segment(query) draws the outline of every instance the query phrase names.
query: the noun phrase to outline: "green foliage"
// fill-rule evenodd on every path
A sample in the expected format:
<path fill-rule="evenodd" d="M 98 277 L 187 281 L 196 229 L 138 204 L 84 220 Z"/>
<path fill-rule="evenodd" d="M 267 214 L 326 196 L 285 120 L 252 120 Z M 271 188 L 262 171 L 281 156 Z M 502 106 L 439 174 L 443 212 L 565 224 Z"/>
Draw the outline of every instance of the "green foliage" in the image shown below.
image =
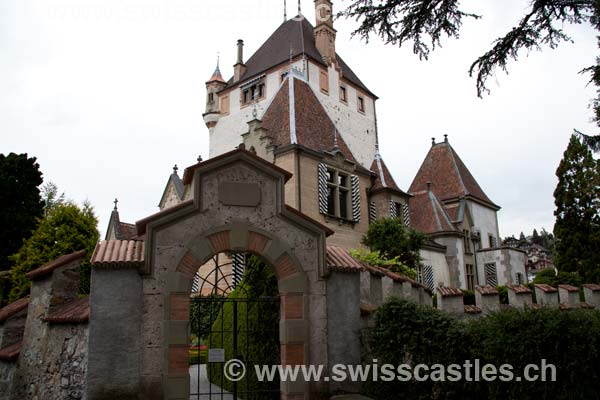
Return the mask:
<path fill-rule="evenodd" d="M 464 305 L 476 305 L 476 296 L 474 291 L 468 290 L 462 290 L 463 294 L 463 301 Z"/>
<path fill-rule="evenodd" d="M 10 269 L 9 257 L 20 249 L 24 240 L 30 237 L 37 224 L 37 219 L 43 216 L 43 203 L 40 196 L 39 186 L 44 182 L 35 157 L 29 159 L 26 153 L 19 155 L 11 153 L 7 156 L 0 154 L 0 227 L 0 271 Z"/>
<path fill-rule="evenodd" d="M 214 322 L 218 316 L 222 306 L 222 302 L 225 298 L 223 296 L 216 294 L 211 294 L 211 295 L 199 298 L 193 298 L 190 302 L 190 322 L 191 332 L 201 340 L 207 338 L 211 331 Z"/>
<path fill-rule="evenodd" d="M 90 204 L 86 203 L 81 208 L 74 203 L 66 202 L 48 210 L 48 214 L 42 219 L 31 237 L 25 241 L 21 249 L 10 258 L 14 264 L 11 273 L 12 289 L 10 295 L 11 302 L 23 297 L 29 292 L 30 282 L 25 275 L 29 272 L 61 256 L 85 249 L 88 253 L 81 267 L 81 277 L 80 290 L 82 294 L 89 293 L 89 286 L 90 266 L 88 261 L 99 239 L 97 227 L 98 221 Z"/>
<path fill-rule="evenodd" d="M 499 294 L 499 303 L 502 304 L 508 305 L 509 304 L 508 293 L 508 288 L 505 286 L 497 286 L 496 289 L 498 290 Z"/>
<path fill-rule="evenodd" d="M 373 251 L 379 252 L 381 258 L 388 260 L 393 260 L 414 270 L 416 270 L 420 262 L 420 252 L 425 240 L 425 236 L 421 233 L 404 225 L 400 219 L 396 218 L 381 218 L 370 225 L 368 231 L 362 240 L 362 243 Z"/>
<path fill-rule="evenodd" d="M 209 348 L 224 348 L 226 361 L 233 358 L 242 359 L 249 366 L 254 363 L 264 365 L 280 365 L 279 340 L 279 306 L 277 302 L 264 301 L 265 298 L 278 297 L 277 279 L 269 267 L 257 257 L 251 256 L 247 262 L 245 274 L 239 286 L 223 300 L 221 311 L 212 326 L 212 331 L 207 341 Z M 246 377 L 237 384 L 239 392 L 263 390 L 273 387 L 272 383 L 259 382 L 252 368 L 248 368 Z M 208 371 L 209 381 L 229 391 L 233 390 L 233 383 L 224 378 L 221 364 L 208 364 Z M 237 355 L 234 351 L 234 316 L 237 310 Z M 239 398 L 245 398 L 242 392 Z"/>
<path fill-rule="evenodd" d="M 600 282 L 600 163 L 594 159 L 591 152 L 574 134 L 556 172 L 559 181 L 554 193 L 556 209 L 555 213 L 556 221 L 554 232 L 556 239 L 556 255 L 555 264 L 560 271 L 576 272 L 588 283 Z"/>
<path fill-rule="evenodd" d="M 415 270 L 403 264 L 399 259 L 399 257 L 389 260 L 382 258 L 379 251 L 372 251 L 370 252 L 363 249 L 351 250 L 350 255 L 354 258 L 364 262 L 370 265 L 377 266 L 388 269 L 393 272 L 415 279 L 417 275 Z"/>
<path fill-rule="evenodd" d="M 562 284 L 570 285 L 579 287 L 584 283 L 580 276 L 576 273 L 561 271 L 557 274 L 554 269 L 550 268 L 550 269 L 543 270 L 536 274 L 536 276 L 533 282 L 535 284 L 547 284 L 555 287 Z"/>
<path fill-rule="evenodd" d="M 408 363 L 414 366 L 419 363 L 448 365 L 453 364 L 463 365 L 466 360 L 480 360 L 481 365 L 492 364 L 498 367 L 504 364 L 511 364 L 517 377 L 527 364 L 539 364 L 543 358 L 557 367 L 557 382 L 505 382 L 498 380 L 491 382 L 418 382 L 371 382 L 365 386 L 365 394 L 381 400 L 395 400 L 401 392 L 403 399 L 544 399 L 597 399 L 597 382 L 600 377 L 600 311 L 574 310 L 567 312 L 547 308 L 540 310 L 510 310 L 471 320 L 460 320 L 433 309 L 393 298 L 376 312 L 374 328 L 370 331 L 369 340 L 373 358 L 378 359 L 380 365 L 385 364 L 399 365 Z"/>

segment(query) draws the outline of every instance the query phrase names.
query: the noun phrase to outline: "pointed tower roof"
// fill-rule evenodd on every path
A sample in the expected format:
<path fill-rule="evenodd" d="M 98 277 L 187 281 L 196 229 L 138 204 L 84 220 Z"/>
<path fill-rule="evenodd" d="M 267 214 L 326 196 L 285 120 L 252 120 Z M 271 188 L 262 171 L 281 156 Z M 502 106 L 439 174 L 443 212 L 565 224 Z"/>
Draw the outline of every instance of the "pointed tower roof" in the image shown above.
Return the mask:
<path fill-rule="evenodd" d="M 413 193 L 413 197 L 409 200 L 409 204 L 411 227 L 425 234 L 432 234 L 444 232 L 456 232 L 457 228 L 453 225 L 450 217 L 447 213 L 441 202 L 431 189 Z"/>
<path fill-rule="evenodd" d="M 443 202 L 457 200 L 463 197 L 471 197 L 494 209 L 500 209 L 485 193 L 479 185 L 469 170 L 446 139 L 443 143 L 434 143 L 413 181 L 409 190 L 410 193 L 415 193 L 427 190 L 427 182 L 432 183 L 432 192 Z"/>
<path fill-rule="evenodd" d="M 396 183 L 386 164 L 377 151 L 376 157 L 371 166 L 371 171 L 375 173 L 376 177 L 373 185 L 371 189 L 371 193 L 375 193 L 379 191 L 387 189 L 399 192 L 403 194 L 407 194 L 403 191 L 402 191 Z"/>
<path fill-rule="evenodd" d="M 137 230 L 134 224 L 125 223 L 120 221 L 120 217 L 117 205 L 119 201 L 115 199 L 115 205 L 110 218 L 105 239 L 106 240 L 113 238 L 117 240 L 132 240 L 137 238 Z"/>
<path fill-rule="evenodd" d="M 324 152 L 331 152 L 336 146 L 336 128 L 310 86 L 304 80 L 294 77 L 293 72 L 283 83 L 262 118 L 262 127 L 267 129 L 267 134 L 272 140 L 273 145 L 280 147 L 292 144 L 297 144 L 313 150 Z M 356 160 L 343 138 L 341 134 L 337 134 L 337 149 L 349 160 L 356 163 Z M 292 84 L 292 90 L 290 90 L 290 80 Z"/>
<path fill-rule="evenodd" d="M 207 83 L 215 82 L 226 83 L 226 82 L 222 76 L 220 69 L 220 60 L 218 57 L 216 68 L 212 76 Z"/>
<path fill-rule="evenodd" d="M 303 54 L 326 67 L 328 67 L 316 46 L 314 34 L 314 27 L 306 18 L 302 17 L 302 19 L 296 18 L 285 21 L 249 59 L 245 62 L 246 70 L 238 82 L 234 82 L 233 78 L 229 80 L 228 87 L 229 87 L 257 76 L 278 65 L 289 62 L 290 56 L 290 46 L 292 50 L 292 58 Z M 343 60 L 337 55 L 337 59 L 343 77 L 372 96 L 376 97 L 366 86 Z"/>

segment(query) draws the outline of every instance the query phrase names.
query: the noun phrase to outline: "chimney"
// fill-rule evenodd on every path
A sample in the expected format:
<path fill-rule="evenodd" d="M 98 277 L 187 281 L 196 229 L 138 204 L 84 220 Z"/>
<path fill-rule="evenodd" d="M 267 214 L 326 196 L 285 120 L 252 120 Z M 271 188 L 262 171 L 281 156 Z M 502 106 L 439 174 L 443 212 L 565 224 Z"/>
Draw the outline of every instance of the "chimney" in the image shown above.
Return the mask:
<path fill-rule="evenodd" d="M 333 11 L 332 2 L 329 0 L 315 0 L 316 18 L 316 24 L 314 31 L 316 46 L 321 55 L 326 63 L 330 65 L 336 62 L 336 52 L 335 48 L 336 32 L 333 26 Z"/>
<path fill-rule="evenodd" d="M 237 43 L 237 48 L 238 52 L 237 57 L 237 61 L 235 65 L 234 66 L 234 82 L 238 82 L 246 71 L 246 65 L 244 64 L 243 53 L 244 41 L 240 39 Z"/>

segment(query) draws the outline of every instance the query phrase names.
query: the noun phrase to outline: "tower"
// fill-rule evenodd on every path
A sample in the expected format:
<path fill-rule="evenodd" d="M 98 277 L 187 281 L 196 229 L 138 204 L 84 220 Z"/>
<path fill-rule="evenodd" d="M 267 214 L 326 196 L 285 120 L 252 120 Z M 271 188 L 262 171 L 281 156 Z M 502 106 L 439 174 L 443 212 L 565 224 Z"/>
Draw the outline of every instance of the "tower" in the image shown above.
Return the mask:
<path fill-rule="evenodd" d="M 316 18 L 316 25 L 314 29 L 315 40 L 317 49 L 326 63 L 330 65 L 336 62 L 336 48 L 335 50 L 336 31 L 333 26 L 333 11 L 332 2 L 329 0 L 315 0 Z"/>
<path fill-rule="evenodd" d="M 218 60 L 216 68 L 211 78 L 206 82 L 207 96 L 205 113 L 203 116 L 205 122 L 208 128 L 211 129 L 216 125 L 220 116 L 220 108 L 218 92 L 225 88 L 227 85 L 220 72 L 219 62 Z"/>

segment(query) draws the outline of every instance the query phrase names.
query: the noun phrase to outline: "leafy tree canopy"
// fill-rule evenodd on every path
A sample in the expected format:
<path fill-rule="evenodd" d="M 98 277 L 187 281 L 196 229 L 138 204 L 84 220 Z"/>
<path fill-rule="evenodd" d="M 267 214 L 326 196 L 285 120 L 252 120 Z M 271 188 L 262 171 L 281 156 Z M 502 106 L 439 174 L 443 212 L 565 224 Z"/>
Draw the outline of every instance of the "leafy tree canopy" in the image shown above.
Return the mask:
<path fill-rule="evenodd" d="M 43 203 L 40 195 L 39 186 L 43 183 L 42 175 L 35 157 L 29 158 L 26 153 L 19 155 L 12 153 L 7 156 L 0 154 L 0 227 L 0 271 L 10 269 L 10 263 L 8 257 L 18 251 L 23 244 L 23 240 L 28 238 L 37 225 L 37 219 L 43 215 Z"/>
<path fill-rule="evenodd" d="M 554 230 L 556 242 L 556 253 L 555 264 L 560 271 L 577 272 L 586 282 L 600 282 L 600 163 L 594 159 L 590 150 L 581 142 L 577 136 L 573 135 L 556 172 L 559 182 L 554 193 L 556 209 L 555 213 L 556 219 Z"/>
<path fill-rule="evenodd" d="M 581 278 L 577 273 L 571 272 L 560 271 L 557 273 L 554 269 L 550 269 L 541 270 L 536 276 L 533 283 L 538 284 L 547 284 L 555 287 L 559 285 L 565 284 L 575 286 L 579 286 L 584 283 Z"/>
<path fill-rule="evenodd" d="M 404 225 L 400 219 L 396 218 L 382 218 L 370 225 L 368 231 L 363 238 L 362 243 L 373 251 L 378 252 L 378 255 L 385 260 L 392 260 L 413 269 L 417 268 L 420 262 L 420 250 L 424 243 L 425 239 L 424 235 Z"/>
<path fill-rule="evenodd" d="M 11 271 L 12 289 L 10 295 L 10 301 L 14 301 L 25 296 L 29 291 L 30 283 L 25 274 L 61 256 L 85 249 L 88 253 L 82 266 L 81 293 L 89 293 L 89 264 L 87 260 L 91 255 L 99 238 L 97 227 L 98 221 L 90 204 L 86 203 L 81 207 L 71 202 L 55 203 L 53 207 L 47 209 L 47 214 L 41 221 L 31 237 L 25 241 L 20 250 L 14 255 L 10 257 L 14 265 Z"/>

